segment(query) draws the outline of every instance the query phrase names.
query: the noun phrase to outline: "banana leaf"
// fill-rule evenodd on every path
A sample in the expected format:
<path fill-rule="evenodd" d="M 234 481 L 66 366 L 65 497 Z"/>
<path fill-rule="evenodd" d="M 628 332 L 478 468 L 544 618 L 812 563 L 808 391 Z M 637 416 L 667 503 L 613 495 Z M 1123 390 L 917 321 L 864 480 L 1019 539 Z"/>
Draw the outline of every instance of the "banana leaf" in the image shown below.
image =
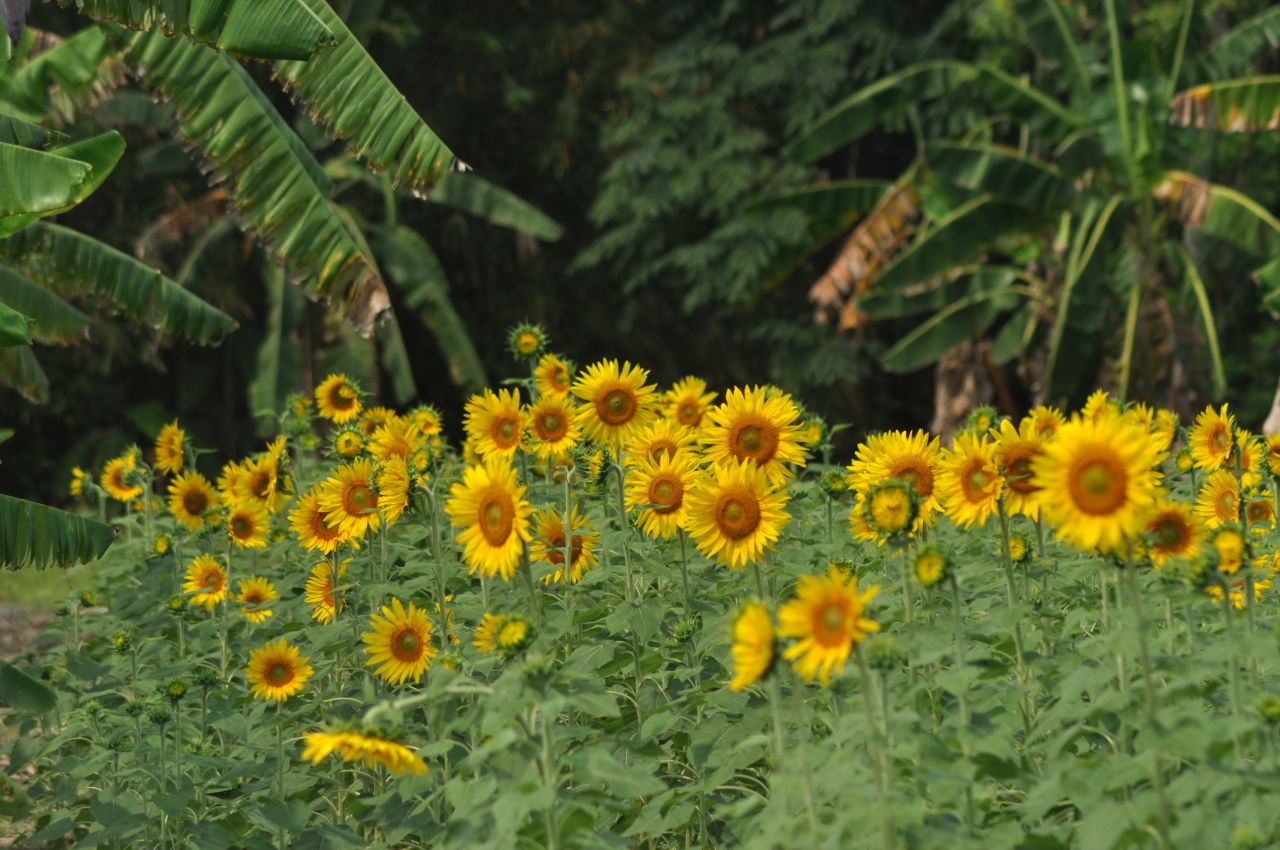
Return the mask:
<path fill-rule="evenodd" d="M 926 161 L 934 172 L 964 188 L 988 194 L 997 199 L 1038 212 L 1054 212 L 1070 201 L 1074 193 L 1072 182 L 1066 178 L 1053 166 L 1022 155 L 1012 148 L 985 144 L 967 145 L 938 144 L 926 149 Z"/>
<path fill-rule="evenodd" d="M 30 329 L 31 321 L 27 316 L 0 301 L 0 349 L 20 345 L 30 345 L 32 341 Z"/>
<path fill-rule="evenodd" d="M 30 346 L 20 345 L 0 349 L 0 385 L 10 387 L 33 404 L 43 404 L 49 400 L 49 381 Z"/>
<path fill-rule="evenodd" d="M 34 340 L 42 344 L 69 344 L 84 338 L 89 319 L 87 315 L 57 295 L 11 270 L 0 267 L 0 303 L 32 319 L 31 335 Z"/>
<path fill-rule="evenodd" d="M 1280 45 L 1280 6 L 1273 5 L 1244 21 L 1216 38 L 1201 55 L 1200 64 L 1205 76 L 1213 80 L 1221 80 L 1246 68 L 1264 48 L 1274 49 Z"/>
<path fill-rule="evenodd" d="M 0 143 L 0 173 L 6 176 L 0 183 L 0 240 L 42 218 L 67 211 L 85 200 L 108 178 L 125 150 L 124 138 L 113 130 L 102 135 L 47 152 Z"/>
<path fill-rule="evenodd" d="M 1170 105 L 1170 122 L 1176 125 L 1204 129 L 1215 129 L 1228 132 L 1253 132 L 1280 128 L 1280 75 L 1236 79 L 1193 87 L 1175 95 Z"/>
<path fill-rule="evenodd" d="M 517 230 L 547 241 L 556 241 L 563 235 L 564 227 L 513 193 L 472 173 L 456 172 L 443 177 L 432 193 L 431 200 L 436 203 L 446 205 L 481 218 L 491 223 Z"/>
<path fill-rule="evenodd" d="M 79 563 L 87 563 L 102 557 L 115 538 L 109 526 L 83 517 L 35 503 L 0 494 L 0 566 L 10 569 L 29 567 L 45 569 L 51 566 L 66 568 Z"/>

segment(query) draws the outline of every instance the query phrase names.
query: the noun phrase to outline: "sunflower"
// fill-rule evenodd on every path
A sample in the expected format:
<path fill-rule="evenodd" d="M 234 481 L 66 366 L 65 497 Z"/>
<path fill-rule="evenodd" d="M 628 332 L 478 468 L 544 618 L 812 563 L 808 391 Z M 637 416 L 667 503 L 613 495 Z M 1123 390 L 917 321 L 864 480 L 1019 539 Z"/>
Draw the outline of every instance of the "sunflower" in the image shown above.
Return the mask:
<path fill-rule="evenodd" d="M 830 567 L 826 576 L 801 575 L 796 588 L 796 598 L 781 605 L 778 614 L 780 636 L 797 641 L 784 651 L 783 657 L 792 662 L 797 674 L 806 680 L 817 678 L 825 685 L 829 683 L 832 672 L 842 671 L 853 646 L 880 629 L 879 624 L 865 615 L 867 604 L 880 590 L 875 585 L 859 593 L 857 577 Z"/>
<path fill-rule="evenodd" d="M 442 418 L 440 412 L 434 407 L 430 405 L 421 405 L 408 412 L 408 417 L 418 428 L 423 437 L 428 439 L 440 435 L 442 431 Z"/>
<path fill-rule="evenodd" d="M 185 463 L 185 450 L 186 434 L 178 424 L 177 419 L 163 427 L 156 438 L 155 447 L 156 468 L 163 472 L 172 474 L 180 471 Z"/>
<path fill-rule="evenodd" d="M 350 559 L 346 559 L 336 568 L 328 562 L 319 562 L 312 569 L 305 584 L 304 601 L 312 606 L 312 619 L 324 624 L 331 622 L 346 605 L 343 597 L 345 586 L 343 580 L 346 574 Z"/>
<path fill-rule="evenodd" d="M 696 432 L 700 429 L 705 414 L 718 393 L 706 391 L 706 381 L 693 376 L 685 376 L 661 396 L 661 403 L 664 416 Z"/>
<path fill-rule="evenodd" d="M 239 591 L 235 599 L 241 606 L 240 612 L 242 617 L 252 623 L 257 624 L 264 622 L 273 615 L 273 611 L 266 607 L 280 597 L 271 582 L 264 577 L 256 576 L 239 581 Z"/>
<path fill-rule="evenodd" d="M 706 556 L 736 569 L 759 559 L 766 548 L 776 541 L 790 517 L 785 508 L 787 498 L 785 490 L 771 483 L 767 473 L 750 460 L 743 462 L 728 460 L 711 465 L 708 475 L 700 477 L 687 494 L 688 505 L 686 519 L 688 530 L 699 550 Z"/>
<path fill-rule="evenodd" d="M 79 466 L 74 466 L 71 472 L 71 480 L 69 484 L 69 494 L 74 498 L 80 498 L 83 494 L 86 480 L 91 480 L 89 474 Z"/>
<path fill-rule="evenodd" d="M 997 421 L 998 417 L 997 411 L 991 405 L 983 405 L 972 410 L 966 420 L 964 431 L 965 430 L 978 434 L 985 434 L 993 428 Z"/>
<path fill-rule="evenodd" d="M 1210 405 L 1198 415 L 1188 435 L 1188 444 L 1198 467 L 1211 472 L 1219 469 L 1230 457 L 1233 447 L 1233 434 L 1235 430 L 1235 419 L 1228 411 L 1228 406 L 1224 403 L 1219 411 L 1215 411 Z"/>
<path fill-rule="evenodd" d="M 965 432 L 957 436 L 951 449 L 944 453 L 938 480 L 939 495 L 948 516 L 959 525 L 968 528 L 976 523 L 980 527 L 984 526 L 987 519 L 996 508 L 1003 492 L 1004 483 L 994 458 L 994 448 L 981 431 L 979 436 Z"/>
<path fill-rule="evenodd" d="M 235 461 L 229 461 L 224 464 L 217 482 L 217 487 L 220 501 L 225 505 L 234 504 L 238 499 L 236 492 L 239 485 L 239 481 L 244 472 L 244 468 L 241 462 Z"/>
<path fill-rule="evenodd" d="M 1239 580 L 1231 583 L 1230 599 L 1234 608 L 1241 610 L 1245 608 L 1245 580 Z M 1271 587 L 1273 583 L 1269 580 L 1259 580 L 1253 582 L 1254 596 L 1254 602 L 1260 601 L 1263 597 L 1263 591 Z M 1216 601 L 1221 602 L 1223 598 L 1222 588 L 1216 584 L 1210 584 L 1205 588 L 1205 592 Z"/>
<path fill-rule="evenodd" d="M 1016 429 L 1009 420 L 1002 420 L 995 436 L 994 459 L 1005 481 L 1004 498 L 1009 512 L 1024 515 L 1034 520 L 1039 516 L 1039 489 L 1031 482 L 1031 462 L 1044 451 L 1044 440 L 1037 432 L 1033 421 L 1025 417 Z"/>
<path fill-rule="evenodd" d="M 764 387 L 751 387 L 746 389 L 733 388 L 726 393 L 724 402 L 707 411 L 709 423 L 702 428 L 699 437 L 704 449 L 706 460 L 711 463 L 732 459 L 742 462 L 752 460 L 776 484 L 782 483 L 793 473 L 788 465 L 805 466 L 805 452 L 799 409 L 786 393 L 769 394 Z"/>
<path fill-rule="evenodd" d="M 314 672 L 307 657 L 301 656 L 298 647 L 288 644 L 283 637 L 252 651 L 246 672 L 254 697 L 269 701 L 282 702 L 300 691 Z"/>
<path fill-rule="evenodd" d="M 216 559 L 207 554 L 202 554 L 194 559 L 186 569 L 183 592 L 192 596 L 191 603 L 197 605 L 203 605 L 210 611 L 227 597 L 227 576 L 225 571 Z"/>
<path fill-rule="evenodd" d="M 640 457 L 637 465 L 628 475 L 626 490 L 626 508 L 641 510 L 637 521 L 644 535 L 656 539 L 669 539 L 684 525 L 687 511 L 686 497 L 700 473 L 698 458 L 690 452 L 681 450 L 672 455 L 663 454 L 657 458 Z"/>
<path fill-rule="evenodd" d="M 1176 438 L 1180 422 L 1177 414 L 1163 408 L 1156 411 L 1154 424 L 1152 431 L 1157 446 L 1161 451 L 1168 450 Z"/>
<path fill-rule="evenodd" d="M 266 546 L 270 522 L 266 508 L 247 502 L 233 506 L 227 514 L 227 529 L 228 535 L 238 548 L 262 548 Z"/>
<path fill-rule="evenodd" d="M 333 455 L 344 459 L 350 459 L 356 457 L 364 451 L 366 446 L 366 437 L 358 427 L 351 425 L 344 425 L 333 432 L 330 437 L 330 447 Z"/>
<path fill-rule="evenodd" d="M 1225 522 L 1233 522 L 1239 518 L 1240 502 L 1240 491 L 1237 479 L 1233 473 L 1225 469 L 1220 469 L 1207 477 L 1196 499 L 1196 512 L 1202 519 L 1207 528 L 1215 528 Z"/>
<path fill-rule="evenodd" d="M 617 360 L 603 360 L 588 367 L 577 377 L 572 387 L 572 393 L 586 403 L 578 409 L 578 422 L 587 438 L 619 452 L 638 431 L 642 430 L 655 416 L 656 391 L 654 385 L 645 384 L 649 374 L 647 370 L 626 362 L 620 367 Z"/>
<path fill-rule="evenodd" d="M 1074 417 L 1032 462 L 1032 483 L 1043 489 L 1041 508 L 1049 522 L 1057 526 L 1057 536 L 1085 550 L 1118 551 L 1126 537 L 1138 532 L 1143 512 L 1156 499 L 1159 476 L 1154 467 L 1160 457 L 1146 431 L 1118 417 L 1104 416 L 1095 421 Z"/>
<path fill-rule="evenodd" d="M 138 482 L 137 458 L 135 449 L 131 449 L 124 454 L 107 462 L 100 477 L 100 485 L 115 501 L 130 502 L 142 496 L 144 489 Z"/>
<path fill-rule="evenodd" d="M 346 762 L 362 762 L 369 768 L 380 764 L 393 774 L 426 774 L 427 765 L 417 753 L 395 740 L 368 735 L 352 731 L 324 731 L 307 733 L 304 737 L 303 759 L 318 764 L 329 755 L 336 753 Z"/>
<path fill-rule="evenodd" d="M 1276 516 L 1275 505 L 1271 495 L 1265 491 L 1259 490 L 1247 490 L 1244 495 L 1244 520 L 1246 527 L 1259 534 L 1274 528 Z"/>
<path fill-rule="evenodd" d="M 570 513 L 567 541 L 565 525 L 561 515 L 554 509 L 539 510 L 533 515 L 534 535 L 530 550 L 530 559 L 535 562 L 548 564 L 555 568 L 553 572 L 543 577 L 544 583 L 556 583 L 576 584 L 597 562 L 594 551 L 599 539 L 599 534 L 590 528 L 575 504 Z M 565 555 L 566 545 L 569 550 L 569 569 L 565 571 Z"/>
<path fill-rule="evenodd" d="M 375 666 L 375 674 L 391 684 L 400 684 L 411 678 L 416 683 L 429 668 L 437 650 L 431 643 L 432 627 L 425 610 L 418 608 L 411 602 L 407 610 L 399 598 L 393 598 L 391 606 L 382 606 L 380 614 L 374 613 L 371 618 L 371 630 L 363 636 L 364 650 L 369 656 L 365 666 Z"/>
<path fill-rule="evenodd" d="M 856 492 L 866 492 L 874 485 L 889 478 L 901 480 L 911 486 L 919 500 L 918 512 L 912 530 L 919 530 L 933 524 L 935 512 L 940 504 L 936 484 L 939 472 L 940 454 L 939 439 L 921 430 L 911 432 L 895 431 L 872 436 L 857 448 L 854 460 L 849 464 L 847 481 Z"/>
<path fill-rule="evenodd" d="M 204 527 L 218 501 L 218 496 L 212 485 L 201 473 L 193 471 L 179 473 L 168 486 L 169 498 L 168 509 L 178 522 L 194 532 Z"/>
<path fill-rule="evenodd" d="M 767 610 L 760 603 L 748 602 L 743 607 L 734 622 L 731 652 L 733 661 L 733 675 L 729 684 L 730 691 L 739 692 L 767 675 L 773 663 L 775 652 L 775 631 Z"/>
<path fill-rule="evenodd" d="M 285 436 L 280 436 L 270 444 L 265 452 L 243 464 L 235 483 L 235 498 L 237 502 L 246 502 L 261 505 L 273 514 L 284 505 L 284 495 L 281 488 L 281 463 L 285 446 Z"/>
<path fill-rule="evenodd" d="M 488 388 L 481 394 L 473 395 L 465 407 L 464 426 L 469 439 L 473 440 L 476 452 L 483 457 L 491 455 L 507 458 L 512 457 L 521 444 L 525 422 L 517 390 L 501 390 L 496 393 Z"/>
<path fill-rule="evenodd" d="M 1010 559 L 1015 563 L 1019 563 L 1027 559 L 1031 552 L 1031 547 L 1026 537 L 1019 533 L 1015 532 L 1011 532 L 1009 536 L 1008 547 Z"/>
<path fill-rule="evenodd" d="M 373 484 L 373 466 L 370 460 L 361 458 L 335 469 L 322 485 L 319 494 L 320 507 L 324 512 L 324 522 L 329 526 L 339 529 L 343 535 L 355 539 L 361 539 L 370 528 L 376 530 L 379 526 L 379 498 Z"/>
<path fill-rule="evenodd" d="M 411 420 L 394 415 L 375 431 L 368 442 L 368 450 L 373 457 L 384 462 L 394 455 L 406 460 L 423 444 L 423 438 L 416 424 Z"/>
<path fill-rule="evenodd" d="M 899 478 L 887 478 L 859 496 L 850 518 L 851 530 L 855 538 L 874 540 L 879 543 L 901 544 L 909 537 L 918 517 L 920 501 L 911 485 Z"/>
<path fill-rule="evenodd" d="M 530 633 L 528 622 L 520 615 L 500 614 L 496 615 L 486 612 L 476 628 L 473 644 L 478 651 L 489 654 L 498 654 L 508 657 L 517 652 L 527 644 Z"/>
<path fill-rule="evenodd" d="M 1264 458 L 1265 450 L 1260 440 L 1242 428 L 1235 431 L 1235 447 L 1223 466 L 1234 473 L 1239 468 L 1239 478 L 1244 487 L 1254 487 L 1262 481 L 1262 471 L 1265 465 Z"/>
<path fill-rule="evenodd" d="M 627 447 L 627 460 L 629 464 L 636 465 L 643 459 L 656 459 L 661 455 L 674 456 L 679 450 L 693 451 L 695 435 L 692 430 L 669 419 L 658 419 L 645 429 L 634 435 Z"/>
<path fill-rule="evenodd" d="M 574 368 L 572 363 L 566 361 L 554 354 L 549 353 L 542 356 L 533 371 L 535 387 L 540 397 L 551 396 L 568 396 L 572 384 Z"/>
<path fill-rule="evenodd" d="M 1217 566 L 1218 572 L 1224 575 L 1233 575 L 1239 572 L 1244 564 L 1245 540 L 1238 525 L 1234 523 L 1225 523 L 1209 534 L 1209 542 L 1217 557 Z"/>
<path fill-rule="evenodd" d="M 330 374 L 315 390 L 317 410 L 321 416 L 338 424 L 342 424 L 354 420 L 362 410 L 359 389 L 344 373 Z"/>
<path fill-rule="evenodd" d="M 472 572 L 478 570 L 485 576 L 501 575 L 507 581 L 514 575 L 525 542 L 529 540 L 529 515 L 532 509 L 525 499 L 526 487 L 517 484 L 515 469 L 502 457 L 494 457 L 464 469 L 462 480 L 452 485 L 446 511 L 454 525 L 462 529 L 457 539 L 464 547 L 463 557 Z"/>
<path fill-rule="evenodd" d="M 397 418 L 395 411 L 385 406 L 376 406 L 365 409 L 362 413 L 357 427 L 365 437 L 372 437 L 377 430 L 387 423 Z"/>
<path fill-rule="evenodd" d="M 305 550 L 317 550 L 325 554 L 333 552 L 339 544 L 347 540 L 349 536 L 339 526 L 330 526 L 325 519 L 325 512 L 321 504 L 320 496 L 322 485 L 318 485 L 297 499 L 296 506 L 289 516 L 291 527 Z M 352 541 L 353 545 L 358 546 L 358 541 Z"/>
<path fill-rule="evenodd" d="M 1176 469 L 1183 474 L 1189 473 L 1195 466 L 1195 462 L 1194 457 L 1189 447 L 1184 446 L 1177 451 L 1174 457 L 1174 464 Z"/>
<path fill-rule="evenodd" d="M 1064 415 L 1056 408 L 1049 406 L 1041 405 L 1032 409 L 1020 424 L 1020 429 L 1029 423 L 1031 431 L 1043 441 L 1053 438 L 1066 422 Z"/>
<path fill-rule="evenodd" d="M 581 433 L 576 418 L 576 407 L 566 394 L 544 394 L 532 405 L 526 407 L 524 416 L 529 432 L 529 438 L 533 452 L 543 461 L 563 457 L 580 441 Z"/>
<path fill-rule="evenodd" d="M 1170 558 L 1194 558 L 1201 549 L 1202 524 L 1186 503 L 1164 497 L 1160 497 L 1149 506 L 1142 523 L 1142 529 L 1147 541 L 1147 553 L 1155 568 L 1161 568 Z"/>
<path fill-rule="evenodd" d="M 548 338 L 544 329 L 536 323 L 523 322 L 510 329 L 507 342 L 509 351 L 515 359 L 526 361 L 531 360 L 539 356 L 548 344 Z"/>
<path fill-rule="evenodd" d="M 929 545 L 920 548 L 914 556 L 912 565 L 914 574 L 923 587 L 933 587 L 947 578 L 950 573 L 951 565 L 946 552 L 936 545 Z"/>
<path fill-rule="evenodd" d="M 1081 414 L 1084 420 L 1096 423 L 1104 419 L 1120 415 L 1119 405 L 1110 399 L 1108 392 L 1100 389 L 1093 392 L 1087 399 Z"/>
<path fill-rule="evenodd" d="M 1268 467 L 1274 477 L 1280 478 L 1280 433 L 1270 435 L 1266 439 L 1266 458 Z"/>
<path fill-rule="evenodd" d="M 378 508 L 383 518 L 389 526 L 396 522 L 409 505 L 411 485 L 409 473 L 405 459 L 398 455 L 391 455 L 381 466 L 377 476 Z"/>

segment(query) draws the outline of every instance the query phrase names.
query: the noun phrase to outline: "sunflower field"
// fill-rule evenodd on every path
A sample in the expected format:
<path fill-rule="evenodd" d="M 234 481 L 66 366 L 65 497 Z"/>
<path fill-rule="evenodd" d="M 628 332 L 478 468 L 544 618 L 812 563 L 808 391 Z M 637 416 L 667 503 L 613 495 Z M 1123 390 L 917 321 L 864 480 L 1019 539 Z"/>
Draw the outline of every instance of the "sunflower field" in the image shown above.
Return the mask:
<path fill-rule="evenodd" d="M 469 400 L 463 446 L 447 445 L 436 410 L 369 407 L 355 382 L 335 373 L 279 413 L 280 435 L 253 456 L 225 461 L 194 447 L 179 422 L 98 470 L 72 470 L 71 493 L 122 533 L 104 557 L 75 573 L 75 595 L 26 660 L 5 669 L 6 778 L 0 803 L 26 847 L 479 847 L 1264 848 L 1280 840 L 1280 812 L 1266 802 L 1280 787 L 1280 626 L 1273 595 L 1280 440 L 1246 433 L 1224 404 L 1183 425 L 1170 412 L 1117 403 L 1100 390 L 1079 413 L 1039 407 L 1017 423 L 980 407 L 946 447 L 924 431 L 870 435 L 846 466 L 832 461 L 832 428 L 772 385 L 714 391 L 692 376 L 661 392 L 642 367 L 605 359 L 581 369 L 550 351 L 540 328 L 523 325 L 510 338 L 524 375 Z"/>

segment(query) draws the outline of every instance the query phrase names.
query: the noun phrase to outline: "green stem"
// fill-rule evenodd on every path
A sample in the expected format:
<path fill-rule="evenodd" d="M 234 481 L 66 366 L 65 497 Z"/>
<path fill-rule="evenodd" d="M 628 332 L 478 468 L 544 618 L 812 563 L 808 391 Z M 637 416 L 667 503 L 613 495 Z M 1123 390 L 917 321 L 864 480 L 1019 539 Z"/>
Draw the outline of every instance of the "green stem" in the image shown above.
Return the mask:
<path fill-rule="evenodd" d="M 535 625 L 539 621 L 541 612 L 540 603 L 533 580 L 529 555 L 528 542 L 523 541 L 520 568 L 524 577 L 530 603 L 531 612 Z"/>
<path fill-rule="evenodd" d="M 685 614 L 687 618 L 692 616 L 692 610 L 691 595 L 687 562 L 687 535 L 683 528 L 677 531 L 680 543 L 680 566 L 683 586 Z"/>
<path fill-rule="evenodd" d="M 1160 807 L 1159 832 L 1161 846 L 1167 850 L 1172 846 L 1170 841 L 1171 809 L 1165 786 L 1162 737 L 1158 724 L 1158 699 L 1153 669 L 1150 658 L 1143 608 L 1136 584 L 1136 572 L 1131 562 L 1124 572 L 1130 591 L 1130 599 L 1138 634 L 1139 653 L 1143 672 L 1147 721 L 1153 738 L 1153 749 L 1154 763 L 1152 776 Z"/>
<path fill-rule="evenodd" d="M 958 670 L 967 671 L 966 644 L 963 626 L 961 594 L 954 573 L 949 578 L 952 592 L 954 637 L 956 644 Z M 967 695 L 968 688 L 967 682 L 961 685 L 958 695 L 961 713 L 962 727 L 966 729 L 970 726 L 970 712 Z"/>
<path fill-rule="evenodd" d="M 854 644 L 854 653 L 859 667 L 863 693 L 863 702 L 868 728 L 868 745 L 872 753 L 872 760 L 882 816 L 882 850 L 893 850 L 895 843 L 895 831 L 889 799 L 889 792 L 884 755 L 878 743 L 880 735 L 873 705 L 874 701 L 872 681 L 867 665 L 859 644 Z"/>
<path fill-rule="evenodd" d="M 436 566 L 439 613 L 440 649 L 443 654 L 448 648 L 448 626 L 447 593 L 444 558 L 444 548 L 439 531 L 439 517 L 438 504 L 433 489 L 426 492 L 431 522 L 431 546 Z"/>

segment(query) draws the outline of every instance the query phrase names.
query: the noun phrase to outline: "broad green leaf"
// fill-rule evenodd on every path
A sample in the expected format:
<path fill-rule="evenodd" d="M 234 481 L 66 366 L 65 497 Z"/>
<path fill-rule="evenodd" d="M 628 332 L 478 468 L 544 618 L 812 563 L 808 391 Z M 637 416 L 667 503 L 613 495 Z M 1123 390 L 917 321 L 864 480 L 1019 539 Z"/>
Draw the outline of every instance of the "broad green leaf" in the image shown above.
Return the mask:
<path fill-rule="evenodd" d="M 1079 22 L 1075 20 L 1075 7 L 1056 0 L 1013 0 L 1014 9 L 1021 20 L 1030 45 L 1037 53 L 1051 64 L 1051 69 L 1065 74 L 1069 85 L 1076 94 L 1084 94 L 1090 89 L 1090 83 L 1080 45 L 1075 37 Z M 1072 15 L 1072 20 L 1068 20 L 1068 14 Z"/>
<path fill-rule="evenodd" d="M 954 183 L 968 189 L 989 194 L 997 199 L 1037 211 L 1056 211 L 1074 195 L 1073 185 L 1055 167 L 1022 155 L 1012 148 L 989 145 L 942 145 L 930 146 L 926 151 L 926 161 L 932 170 Z"/>
<path fill-rule="evenodd" d="M 110 527 L 92 520 L 43 505 L 0 494 L 0 567 L 15 569 L 30 567 L 45 569 L 51 566 L 67 568 L 77 563 L 87 563 L 101 557 L 114 540 L 114 533 Z"/>
<path fill-rule="evenodd" d="M 112 130 L 102 135 L 47 152 L 38 151 L 0 143 L 0 173 L 8 177 L 0 185 L 0 238 L 10 235 L 41 218 L 69 210 L 93 194 L 109 176 L 125 151 L 124 137 Z"/>
<path fill-rule="evenodd" d="M 530 204 L 509 191 L 471 173 L 455 172 L 445 176 L 431 194 L 431 200 L 479 217 L 491 223 L 517 230 L 545 240 L 556 241 L 563 235 L 563 227 Z"/>
<path fill-rule="evenodd" d="M 248 387 L 249 409 L 255 415 L 283 410 L 287 395 L 300 387 L 302 363 L 301 349 L 296 338 L 297 329 L 305 306 L 300 290 L 290 284 L 281 268 L 272 265 L 263 270 L 266 285 L 268 312 L 265 321 L 265 333 L 258 350 L 255 374 Z M 259 431 L 264 437 L 274 434 L 277 430 L 274 418 L 263 416 L 259 422 Z"/>
<path fill-rule="evenodd" d="M 1002 327 L 993 340 L 990 348 L 992 360 L 998 365 L 1004 365 L 1025 352 L 1039 324 L 1038 308 L 1036 304 L 1030 302 L 1014 313 Z"/>
<path fill-rule="evenodd" d="M 29 345 L 32 341 L 30 330 L 31 319 L 27 316 L 0 301 L 0 348 L 22 345 Z"/>
<path fill-rule="evenodd" d="M 1236 245 L 1249 252 L 1262 257 L 1280 256 L 1280 221 L 1254 199 L 1236 190 L 1206 181 L 1189 173 L 1180 171 L 1167 171 L 1164 180 L 1152 191 L 1155 196 L 1172 204 L 1174 216 L 1186 226 L 1198 229 Z"/>
<path fill-rule="evenodd" d="M 746 205 L 745 210 L 751 212 L 793 209 L 804 213 L 810 221 L 834 219 L 841 219 L 847 227 L 858 217 L 875 206 L 893 184 L 887 181 L 875 180 L 846 180 L 824 183 L 761 197 Z"/>
<path fill-rule="evenodd" d="M 1012 306 L 1017 296 L 1016 291 L 1006 287 L 966 296 L 950 304 L 902 338 L 881 356 L 881 363 L 887 371 L 898 373 L 911 372 L 933 363 L 949 349 L 982 333 L 992 324 L 1000 312 Z"/>
<path fill-rule="evenodd" d="M 936 278 L 920 285 L 891 290 L 875 289 L 858 300 L 858 307 L 864 314 L 876 319 L 895 319 L 918 314 L 937 311 L 966 296 L 1008 286 L 1012 279 L 1023 274 L 1021 270 L 1005 266 L 988 264 L 973 272 L 946 278 Z"/>
<path fill-rule="evenodd" d="M 1186 281 L 1193 293 L 1201 318 L 1209 353 L 1212 384 L 1215 398 L 1224 398 L 1226 391 L 1226 379 L 1216 327 L 1216 323 L 1205 285 L 1193 260 L 1182 245 L 1178 242 L 1176 250 L 1183 267 Z"/>
<path fill-rule="evenodd" d="M 106 94 L 123 76 L 123 70 L 114 59 L 116 54 L 103 30 L 95 25 L 78 32 L 6 74 L 0 71 L 0 109 L 10 109 L 18 116 L 31 121 L 44 121 L 52 106 L 50 95 L 53 88 L 70 103 L 80 102 L 95 94 Z"/>
<path fill-rule="evenodd" d="M 43 404 L 49 400 L 49 381 L 30 346 L 14 346 L 0 349 L 0 385 L 6 386 L 16 391 L 29 401 L 36 404 Z"/>
<path fill-rule="evenodd" d="M 270 249 L 277 262 L 287 263 L 296 280 L 316 295 L 343 306 L 361 333 L 371 333 L 375 317 L 390 307 L 387 293 L 375 267 L 327 196 L 328 181 L 303 144 L 269 104 L 244 69 L 228 56 L 206 47 L 156 34 L 139 34 L 129 56 L 146 70 L 145 83 L 169 97 L 177 112 L 180 132 L 196 147 L 218 175 L 225 180 L 241 216 Z"/>
<path fill-rule="evenodd" d="M 444 176 L 452 165 L 455 157 L 417 113 L 325 0 L 302 0 L 338 39 L 335 45 L 302 62 L 280 62 L 275 74 L 294 99 L 306 108 L 312 117 L 345 143 L 348 149 L 378 170 L 387 172 L 396 186 L 421 196 Z"/>
<path fill-rule="evenodd" d="M 0 267 L 0 303 L 28 316 L 34 321 L 31 332 L 34 339 L 43 344 L 69 344 L 83 337 L 89 320 L 87 315 L 57 295 L 11 270 Z"/>
<path fill-rule="evenodd" d="M 49 687 L 15 667 L 4 659 L 0 659 L 0 704 L 24 712 L 41 713 L 51 710 L 56 704 L 56 695 Z M 8 38 L 0 32 L 0 39 Z"/>
<path fill-rule="evenodd" d="M 63 295 L 90 292 L 107 298 L 130 319 L 164 332 L 174 333 L 199 343 L 212 343 L 220 340 L 236 326 L 231 318 L 148 266 L 117 250 L 85 235 L 59 226 L 39 223 L 0 242 L 0 261 L 53 292 Z"/>
<path fill-rule="evenodd" d="M 32 148 L 43 148 L 50 145 L 66 142 L 67 138 L 64 134 L 29 123 L 6 113 L 0 107 L 0 143 Z"/>
<path fill-rule="evenodd" d="M 1251 132 L 1280 128 L 1280 75 L 1236 79 L 1193 87 L 1175 95 L 1170 105 L 1170 122 L 1182 126 L 1233 132 Z"/>
<path fill-rule="evenodd" d="M 1254 271 L 1253 275 L 1263 286 L 1264 290 L 1262 300 L 1264 307 L 1274 315 L 1280 314 L 1280 258 L 1269 262 Z"/>
<path fill-rule="evenodd" d="M 1206 76 L 1212 79 L 1221 79 L 1242 70 L 1250 64 L 1262 49 L 1280 47 L 1280 6 L 1272 5 L 1217 37 L 1202 54 L 1200 61 Z"/>
<path fill-rule="evenodd" d="M 64 8 L 74 2 L 80 11 L 96 19 L 113 22 L 129 29 L 185 36 L 193 41 L 246 57 L 262 59 L 305 59 L 333 41 L 334 35 L 303 0 L 57 0 Z"/>

